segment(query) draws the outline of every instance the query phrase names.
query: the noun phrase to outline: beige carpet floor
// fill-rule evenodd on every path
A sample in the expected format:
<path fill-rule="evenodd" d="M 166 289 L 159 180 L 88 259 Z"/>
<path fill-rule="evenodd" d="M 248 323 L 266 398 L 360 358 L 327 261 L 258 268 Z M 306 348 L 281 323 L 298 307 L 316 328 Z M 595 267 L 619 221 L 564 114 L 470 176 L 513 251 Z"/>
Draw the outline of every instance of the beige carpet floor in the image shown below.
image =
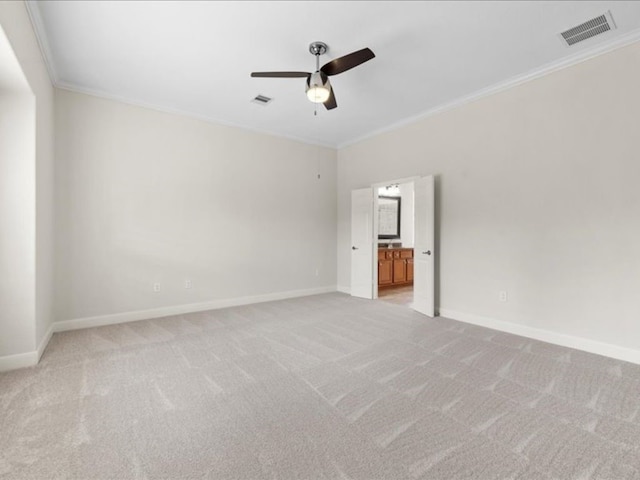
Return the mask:
<path fill-rule="evenodd" d="M 400 305 L 354 299 L 340 293 L 55 334 L 38 367 L 0 374 L 0 479 L 187 479 L 636 479 L 640 478 L 640 366 L 441 318 L 428 319 Z"/>

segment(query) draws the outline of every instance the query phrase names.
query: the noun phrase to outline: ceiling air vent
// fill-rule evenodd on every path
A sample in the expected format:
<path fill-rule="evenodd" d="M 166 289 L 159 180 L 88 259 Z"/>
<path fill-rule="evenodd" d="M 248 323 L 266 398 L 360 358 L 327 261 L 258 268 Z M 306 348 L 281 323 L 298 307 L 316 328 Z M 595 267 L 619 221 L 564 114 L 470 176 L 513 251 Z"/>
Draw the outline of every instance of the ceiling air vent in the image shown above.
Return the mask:
<path fill-rule="evenodd" d="M 265 106 L 269 104 L 273 99 L 260 94 L 251 100 L 252 103 L 254 103 Z"/>
<path fill-rule="evenodd" d="M 601 15 L 572 28 L 560 33 L 560 35 L 566 44 L 570 46 L 590 38 L 614 29 L 616 28 L 616 26 L 609 10 L 607 12 Z"/>

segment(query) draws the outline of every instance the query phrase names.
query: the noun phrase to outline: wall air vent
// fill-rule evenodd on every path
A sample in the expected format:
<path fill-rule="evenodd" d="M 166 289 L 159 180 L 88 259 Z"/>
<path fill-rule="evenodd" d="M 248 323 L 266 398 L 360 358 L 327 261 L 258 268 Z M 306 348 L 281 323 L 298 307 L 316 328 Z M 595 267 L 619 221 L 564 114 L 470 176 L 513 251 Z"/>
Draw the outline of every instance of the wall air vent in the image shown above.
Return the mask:
<path fill-rule="evenodd" d="M 254 103 L 265 106 L 269 104 L 273 99 L 260 94 L 251 100 L 252 103 Z"/>
<path fill-rule="evenodd" d="M 611 30 L 617 29 L 609 10 L 606 13 L 560 33 L 561 37 L 566 44 L 570 46 Z"/>

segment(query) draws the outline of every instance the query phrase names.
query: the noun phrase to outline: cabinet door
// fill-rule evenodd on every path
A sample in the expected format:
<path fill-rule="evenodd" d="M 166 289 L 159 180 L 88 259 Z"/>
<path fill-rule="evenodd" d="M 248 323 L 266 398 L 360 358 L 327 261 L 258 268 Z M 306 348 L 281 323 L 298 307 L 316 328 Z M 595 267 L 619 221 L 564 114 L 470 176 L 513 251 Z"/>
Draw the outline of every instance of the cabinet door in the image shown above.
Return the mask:
<path fill-rule="evenodd" d="M 398 259 L 393 261 L 393 283 L 401 283 L 406 282 L 406 259 Z"/>
<path fill-rule="evenodd" d="M 407 259 L 407 276 L 406 278 L 408 282 L 413 282 L 414 276 L 414 263 L 413 259 Z"/>
<path fill-rule="evenodd" d="M 378 285 L 389 285 L 393 283 L 393 274 L 392 270 L 393 266 L 393 260 L 378 260 Z"/>

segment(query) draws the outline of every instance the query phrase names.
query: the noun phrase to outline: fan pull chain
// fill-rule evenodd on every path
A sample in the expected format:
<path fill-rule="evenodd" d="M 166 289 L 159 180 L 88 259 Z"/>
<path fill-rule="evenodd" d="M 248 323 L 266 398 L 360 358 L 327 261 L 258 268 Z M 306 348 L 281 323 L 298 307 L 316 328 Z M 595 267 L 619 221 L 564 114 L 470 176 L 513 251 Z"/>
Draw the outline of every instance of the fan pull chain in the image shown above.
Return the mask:
<path fill-rule="evenodd" d="M 320 54 L 317 52 L 315 53 L 316 61 L 316 72 L 320 71 L 319 70 L 319 58 Z M 314 116 L 317 116 L 317 103 L 314 103 Z"/>

